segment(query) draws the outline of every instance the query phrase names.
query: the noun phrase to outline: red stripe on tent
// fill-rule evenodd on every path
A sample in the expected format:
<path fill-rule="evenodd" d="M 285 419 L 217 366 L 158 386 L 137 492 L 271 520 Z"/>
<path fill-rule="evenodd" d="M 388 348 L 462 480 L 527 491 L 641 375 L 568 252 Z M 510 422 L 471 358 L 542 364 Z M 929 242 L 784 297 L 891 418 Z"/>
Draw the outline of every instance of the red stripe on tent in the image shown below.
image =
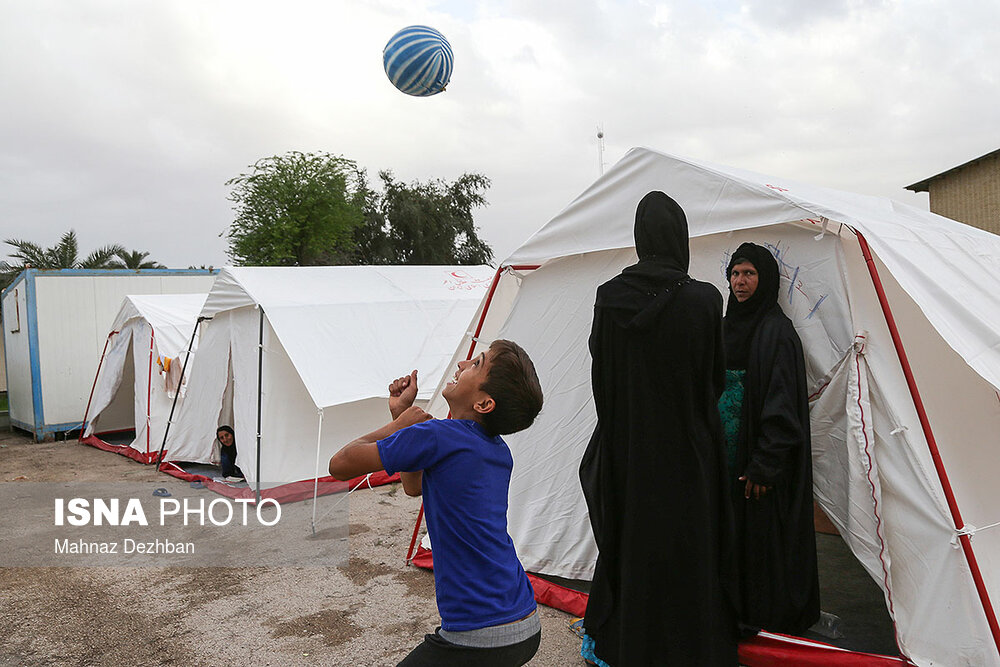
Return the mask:
<path fill-rule="evenodd" d="M 476 329 L 473 335 L 473 339 L 467 356 L 467 360 L 472 358 L 478 338 L 481 332 L 490 306 L 502 275 L 505 270 L 524 271 L 537 269 L 540 265 L 507 265 L 498 268 L 490 287 L 485 300 L 483 309 Z"/>
<path fill-rule="evenodd" d="M 469 351 L 467 355 L 467 360 L 471 358 L 477 343 L 477 339 L 481 332 L 488 311 L 501 277 L 504 267 L 500 266 L 497 270 L 486 297 L 481 315 L 475 331 L 474 331 Z"/>
<path fill-rule="evenodd" d="M 562 586 L 530 573 L 526 573 L 533 586 L 535 599 L 538 603 L 582 617 L 586 609 L 588 594 Z M 413 565 L 424 569 L 433 570 L 433 562 L 432 551 L 419 546 L 411 561 Z"/>
<path fill-rule="evenodd" d="M 234 499 L 256 499 L 256 490 L 249 487 L 235 487 L 203 475 L 188 473 L 173 462 L 163 462 L 160 467 L 161 471 L 188 482 L 201 481 L 206 488 L 223 496 Z M 330 476 L 322 477 L 318 479 L 319 496 L 328 495 L 366 486 L 371 488 L 399 481 L 399 474 L 386 475 L 384 471 L 371 474 L 366 483 L 366 476 L 362 475 L 345 482 L 337 480 Z M 284 484 L 261 491 L 261 498 L 269 498 L 281 503 L 295 502 L 312 498 L 317 484 L 316 480 L 309 479 Z"/>
<path fill-rule="evenodd" d="M 854 229 L 865 260 L 905 378 L 937 473 L 957 532 L 965 526 L 939 450 L 910 365 L 883 286 L 867 241 L 861 233 Z M 1000 654 L 1000 627 L 972 546 L 970 537 L 966 534 L 959 534 L 958 537 L 968 564 L 997 649 Z"/>
<path fill-rule="evenodd" d="M 94 435 L 79 439 L 80 444 L 86 444 L 105 451 L 112 452 L 128 457 L 140 463 L 147 464 L 154 463 L 158 453 L 149 454 L 141 452 L 128 445 L 116 445 L 109 443 Z"/>
<path fill-rule="evenodd" d="M 856 652 L 811 640 L 772 633 L 762 632 L 756 636 L 741 642 L 739 646 L 739 663 L 746 667 L 787 667 L 792 664 L 798 667 L 901 667 L 914 664 L 904 658 Z M 536 602 L 581 617 L 585 615 L 588 594 L 558 585 L 538 576 L 527 573 L 534 588 Z M 433 570 L 432 551 L 419 546 L 412 560 L 413 564 L 424 569 Z"/>

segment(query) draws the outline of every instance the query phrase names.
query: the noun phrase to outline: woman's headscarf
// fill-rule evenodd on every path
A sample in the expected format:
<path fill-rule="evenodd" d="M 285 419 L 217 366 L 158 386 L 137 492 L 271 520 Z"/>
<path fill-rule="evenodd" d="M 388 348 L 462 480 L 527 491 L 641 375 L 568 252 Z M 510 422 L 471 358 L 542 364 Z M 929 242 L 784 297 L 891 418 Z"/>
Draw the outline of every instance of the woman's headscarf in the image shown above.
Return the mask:
<path fill-rule="evenodd" d="M 644 196 L 637 206 L 634 229 L 635 249 L 640 261 L 627 267 L 598 294 L 598 306 L 612 307 L 643 311 L 630 326 L 644 326 L 665 305 L 674 289 L 688 280 L 689 250 L 687 218 L 679 204 L 663 192 L 653 191 Z"/>
<path fill-rule="evenodd" d="M 641 264 L 645 262 L 659 264 L 674 270 L 686 273 L 689 265 L 689 244 L 687 220 L 683 210 L 677 202 L 663 192 L 653 191 L 643 197 L 637 207 L 635 219 L 634 232 L 635 248 Z"/>
<path fill-rule="evenodd" d="M 778 265 L 773 255 L 767 248 L 751 243 L 742 243 L 733 254 L 726 271 L 728 281 L 736 264 L 748 261 L 756 268 L 758 275 L 758 286 L 753 295 L 742 303 L 738 301 L 730 283 L 729 294 L 724 322 L 724 332 L 726 352 L 726 366 L 730 369 L 746 369 L 753 336 L 761 320 L 773 308 L 777 307 L 778 292 L 780 283 Z"/>

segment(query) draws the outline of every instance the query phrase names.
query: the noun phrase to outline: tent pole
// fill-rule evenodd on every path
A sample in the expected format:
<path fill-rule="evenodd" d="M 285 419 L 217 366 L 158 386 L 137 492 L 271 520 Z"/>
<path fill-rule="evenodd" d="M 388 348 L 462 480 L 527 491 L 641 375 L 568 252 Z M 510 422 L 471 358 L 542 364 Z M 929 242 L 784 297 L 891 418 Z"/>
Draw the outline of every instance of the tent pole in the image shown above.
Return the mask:
<path fill-rule="evenodd" d="M 477 339 L 482 329 L 491 303 L 497 288 L 505 266 L 500 266 L 497 270 L 495 274 L 486 297 L 481 315 L 475 331 L 474 331 L 469 351 L 466 360 L 471 359 L 477 342 Z"/>
<path fill-rule="evenodd" d="M 258 304 L 259 314 L 259 332 L 258 355 L 258 376 L 257 417 L 256 440 L 257 444 L 256 451 L 256 503 L 259 505 L 261 498 L 261 425 L 262 417 L 261 413 L 262 399 L 262 371 L 263 349 L 264 313 L 262 306 Z"/>
<path fill-rule="evenodd" d="M 475 331 L 473 337 L 467 357 L 467 360 L 472 358 L 478 339 L 484 325 L 487 314 L 502 275 L 505 270 L 517 271 L 522 270 L 533 270 L 538 269 L 541 265 L 502 265 L 497 270 L 486 297 L 481 315 Z"/>
<path fill-rule="evenodd" d="M 418 514 L 405 562 L 408 566 L 411 563 L 413 554 L 422 520 L 424 511 L 423 503 L 421 503 L 420 509 Z"/>
<path fill-rule="evenodd" d="M 472 340 L 466 360 L 471 359 L 477 344 L 479 336 L 483 328 L 488 311 L 498 287 L 499 282 L 505 270 L 519 271 L 517 270 L 537 270 L 541 265 L 501 265 L 496 272 L 486 297 L 481 315 L 472 336 Z M 417 518 L 406 559 L 406 564 L 410 563 L 423 515 L 423 504 L 422 504 Z"/>
<path fill-rule="evenodd" d="M 323 420 L 324 413 L 322 408 L 318 408 L 318 425 L 316 449 L 316 462 L 314 474 L 314 490 L 312 516 L 312 533 L 315 537 L 316 531 L 316 516 L 317 508 L 318 486 L 320 459 L 320 451 Z"/>
<path fill-rule="evenodd" d="M 884 289 L 868 244 L 864 236 L 858 230 L 853 230 L 856 235 L 897 354 L 926 441 L 954 523 L 963 552 L 965 556 L 990 629 L 999 654 L 1000 652 L 1000 625 L 994 610 L 968 534 L 960 532 L 965 526 L 923 403 Z"/>
<path fill-rule="evenodd" d="M 150 324 L 150 343 L 148 364 L 147 385 L 147 406 L 146 423 L 145 427 L 146 431 L 147 451 L 146 453 L 147 459 L 150 455 L 150 433 L 151 411 L 151 381 L 152 363 L 155 340 L 155 332 Z"/>
<path fill-rule="evenodd" d="M 87 425 L 87 419 L 91 405 L 93 394 L 96 388 L 96 384 L 106 353 L 107 347 L 112 336 L 121 333 L 118 331 L 111 331 L 107 336 L 104 347 L 95 376 L 94 380 L 81 426 L 78 437 L 78 442 L 82 442 L 83 435 Z"/>
<path fill-rule="evenodd" d="M 193 342 L 202 321 L 212 319 L 207 317 L 198 317 L 194 326 L 181 372 L 171 409 L 165 429 L 164 435 L 159 452 L 157 456 L 157 471 L 160 471 L 162 460 L 169 431 L 171 425 L 185 375 L 186 368 L 192 352 Z"/>

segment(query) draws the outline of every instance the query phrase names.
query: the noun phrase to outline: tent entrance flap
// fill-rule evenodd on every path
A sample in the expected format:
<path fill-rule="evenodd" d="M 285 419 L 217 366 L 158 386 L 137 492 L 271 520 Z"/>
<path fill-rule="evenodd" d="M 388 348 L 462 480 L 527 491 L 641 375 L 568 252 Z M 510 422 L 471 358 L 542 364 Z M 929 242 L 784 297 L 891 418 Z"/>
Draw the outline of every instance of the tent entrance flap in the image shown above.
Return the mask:
<path fill-rule="evenodd" d="M 928 447 L 954 523 L 957 537 L 966 559 L 998 653 L 1000 653 L 1000 625 L 974 551 L 970 535 L 963 532 L 965 525 L 950 481 L 908 358 L 871 250 L 863 234 L 854 230 L 868 269 L 902 370 Z"/>
<path fill-rule="evenodd" d="M 107 397 L 97 396 L 93 406 L 94 413 L 90 418 L 85 433 L 89 435 L 128 430 L 134 430 L 138 438 L 145 430 L 145 420 L 140 424 L 136 419 L 136 405 L 139 401 L 135 391 L 136 366 L 139 362 L 145 367 L 147 360 L 144 354 L 140 360 L 136 360 L 132 332 L 127 330 L 118 335 L 124 339 L 114 341 L 102 365 L 105 374 L 115 374 L 111 385 L 112 393 Z M 145 416 L 146 408 L 146 397 L 142 396 L 141 412 Z"/>
<path fill-rule="evenodd" d="M 107 353 L 108 347 L 114 337 L 120 333 L 119 331 L 111 331 L 105 340 L 98 366 L 88 399 L 87 405 L 85 409 L 83 423 L 79 433 L 78 439 L 82 440 L 85 433 L 90 432 L 88 420 L 94 395 L 100 375 Z"/>
<path fill-rule="evenodd" d="M 180 377 L 177 383 L 177 388 L 172 399 L 170 410 L 164 430 L 164 435 L 162 440 L 157 458 L 157 470 L 159 471 L 170 428 L 175 414 L 178 402 L 182 394 L 181 388 L 183 387 L 188 368 L 188 364 L 191 358 L 195 339 L 201 324 L 206 318 L 202 317 L 198 317 L 194 325 L 181 369 Z"/>

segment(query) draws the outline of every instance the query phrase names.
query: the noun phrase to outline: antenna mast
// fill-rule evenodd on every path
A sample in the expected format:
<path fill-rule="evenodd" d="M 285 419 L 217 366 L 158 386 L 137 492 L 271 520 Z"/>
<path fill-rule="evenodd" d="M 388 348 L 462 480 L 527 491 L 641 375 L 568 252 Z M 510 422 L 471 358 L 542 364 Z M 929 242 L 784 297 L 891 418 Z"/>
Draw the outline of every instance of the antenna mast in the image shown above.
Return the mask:
<path fill-rule="evenodd" d="M 597 143 L 598 151 L 599 171 L 599 175 L 603 176 L 605 164 L 604 161 L 604 133 L 602 124 L 598 124 L 597 129 Z"/>

